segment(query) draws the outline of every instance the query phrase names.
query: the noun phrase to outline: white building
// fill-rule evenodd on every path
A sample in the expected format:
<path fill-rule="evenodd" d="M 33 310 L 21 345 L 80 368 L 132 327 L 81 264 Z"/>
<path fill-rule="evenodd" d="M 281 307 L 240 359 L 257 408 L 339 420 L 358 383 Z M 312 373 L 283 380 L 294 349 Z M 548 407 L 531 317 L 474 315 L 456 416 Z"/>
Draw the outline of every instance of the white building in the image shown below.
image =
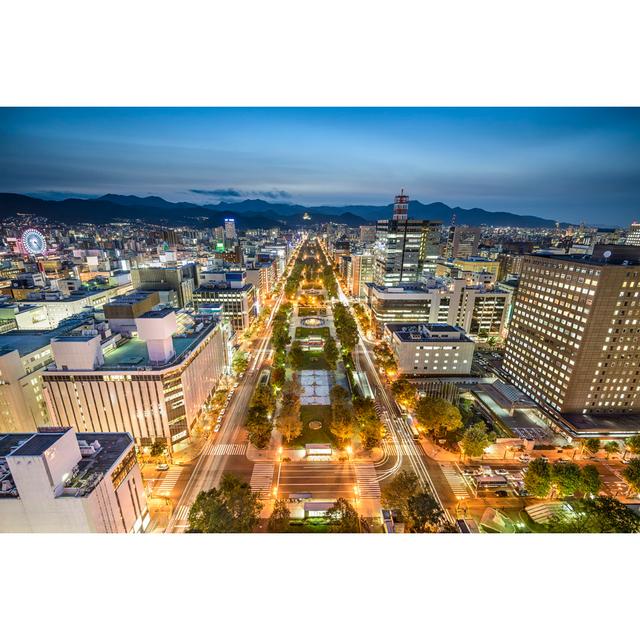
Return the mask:
<path fill-rule="evenodd" d="M 135 320 L 138 336 L 101 345 L 97 336 L 63 336 L 52 341 L 55 364 L 43 373 L 44 390 L 52 425 L 72 425 L 78 432 L 130 432 L 140 446 L 147 446 L 160 439 L 170 447 L 187 440 L 228 365 L 229 326 L 223 322 L 194 323 L 190 315 L 184 314 L 177 315 L 172 309 L 147 312 Z"/>
<path fill-rule="evenodd" d="M 36 433 L 0 434 L 0 533 L 120 533 L 143 532 L 150 523 L 143 483 L 131 436 L 123 433 L 100 433 L 89 442 L 69 428 L 45 428 Z"/>
<path fill-rule="evenodd" d="M 398 366 L 398 374 L 406 376 L 451 376 L 470 375 L 475 344 L 464 332 L 461 328 L 439 323 L 417 325 L 389 324 L 385 326 L 384 337 L 389 342 Z"/>

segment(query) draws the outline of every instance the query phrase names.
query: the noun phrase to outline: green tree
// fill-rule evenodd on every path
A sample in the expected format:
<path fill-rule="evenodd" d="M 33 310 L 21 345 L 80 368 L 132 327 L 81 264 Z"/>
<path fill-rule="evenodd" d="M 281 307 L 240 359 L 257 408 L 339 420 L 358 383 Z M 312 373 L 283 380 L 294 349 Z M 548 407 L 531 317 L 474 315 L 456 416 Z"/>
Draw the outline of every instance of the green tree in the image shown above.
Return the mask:
<path fill-rule="evenodd" d="M 156 438 L 150 448 L 150 455 L 157 458 L 166 455 L 167 451 L 167 443 L 165 439 Z"/>
<path fill-rule="evenodd" d="M 335 370 L 339 354 L 335 339 L 330 336 L 325 340 L 324 347 L 324 354 L 329 367 L 331 370 Z"/>
<path fill-rule="evenodd" d="M 609 456 L 620 452 L 620 447 L 617 441 L 609 441 L 604 445 L 604 449 L 607 454 L 607 458 L 608 460 Z"/>
<path fill-rule="evenodd" d="M 349 395 L 347 391 L 339 385 L 334 385 L 330 391 L 331 411 L 331 420 L 330 431 L 337 439 L 341 447 L 346 446 L 355 434 L 355 422 L 352 408 L 349 399 Z"/>
<path fill-rule="evenodd" d="M 332 532 L 341 533 L 359 533 L 362 529 L 362 523 L 357 511 L 347 499 L 343 498 L 338 498 L 333 507 L 326 511 L 326 515 L 330 522 L 330 527 Z"/>
<path fill-rule="evenodd" d="M 583 448 L 587 451 L 592 455 L 596 455 L 601 448 L 601 444 L 599 439 L 595 438 L 587 438 L 583 444 Z"/>
<path fill-rule="evenodd" d="M 559 495 L 563 497 L 570 496 L 581 490 L 584 485 L 584 478 L 579 466 L 571 462 L 556 462 L 551 467 L 551 483 L 556 489 Z"/>
<path fill-rule="evenodd" d="M 285 499 L 277 499 L 274 504 L 274 508 L 269 518 L 267 527 L 269 532 L 276 533 L 281 533 L 289 531 L 290 513 Z"/>
<path fill-rule="evenodd" d="M 413 410 L 415 407 L 417 399 L 416 388 L 407 380 L 402 378 L 393 382 L 391 386 L 391 390 L 398 403 L 409 410 Z"/>
<path fill-rule="evenodd" d="M 249 358 L 248 353 L 240 350 L 234 354 L 232 361 L 232 368 L 235 375 L 238 375 L 245 372 L 248 368 Z"/>
<path fill-rule="evenodd" d="M 276 426 L 286 442 L 289 443 L 300 435 L 302 434 L 303 428 L 302 422 L 297 414 L 281 414 L 276 421 Z"/>
<path fill-rule="evenodd" d="M 462 421 L 460 413 L 457 407 L 443 399 L 437 398 L 426 397 L 419 400 L 416 405 L 415 414 L 419 428 L 429 435 L 435 438 L 441 438 L 448 432 L 458 430 L 462 425 Z"/>
<path fill-rule="evenodd" d="M 460 442 L 460 445 L 465 455 L 469 457 L 476 457 L 480 456 L 484 453 L 484 449 L 488 447 L 490 443 L 485 422 L 481 420 L 475 423 L 466 429 Z"/>
<path fill-rule="evenodd" d="M 551 487 L 551 470 L 548 461 L 541 458 L 535 458 L 530 463 L 524 476 L 524 481 L 525 489 L 531 494 L 537 497 L 543 498 L 548 495 Z"/>
<path fill-rule="evenodd" d="M 597 495 L 602 487 L 602 481 L 599 473 L 597 469 L 594 465 L 585 465 L 582 469 L 582 482 L 581 491 L 586 495 Z"/>
<path fill-rule="evenodd" d="M 247 413 L 246 425 L 248 432 L 248 439 L 251 444 L 260 449 L 264 448 L 270 443 L 272 428 L 272 424 L 268 417 L 267 410 L 264 405 L 259 404 L 250 407 Z"/>
<path fill-rule="evenodd" d="M 554 516 L 548 524 L 548 530 L 553 533 L 635 533 L 640 532 L 640 517 L 625 505 L 616 499 L 608 496 L 597 496 L 577 501 L 572 511 L 564 511 Z"/>
<path fill-rule="evenodd" d="M 442 524 L 444 520 L 444 513 L 436 500 L 430 493 L 422 492 L 409 498 L 407 504 L 410 529 L 414 532 L 422 533 L 425 532 L 436 532 Z"/>
<path fill-rule="evenodd" d="M 640 434 L 637 434 L 628 438 L 625 443 L 625 446 L 628 451 L 635 455 L 640 454 Z"/>
<path fill-rule="evenodd" d="M 292 343 L 289 353 L 289 361 L 291 368 L 297 371 L 303 368 L 304 364 L 304 352 L 301 346 L 300 341 L 296 340 Z"/>
<path fill-rule="evenodd" d="M 381 503 L 384 508 L 398 510 L 402 515 L 406 522 L 409 518 L 409 513 L 408 502 L 410 498 L 418 493 L 419 485 L 419 478 L 413 471 L 403 470 L 396 474 L 391 481 L 383 486 L 381 490 Z"/>
<path fill-rule="evenodd" d="M 286 381 L 282 387 L 281 400 L 282 413 L 295 415 L 299 414 L 300 408 L 300 399 L 303 392 L 303 389 L 299 382 L 297 374 L 294 374 L 291 380 Z"/>
<path fill-rule="evenodd" d="M 640 493 L 640 458 L 635 458 L 628 463 L 622 473 L 625 480 L 628 484 L 633 493 Z"/>
<path fill-rule="evenodd" d="M 385 430 L 384 426 L 378 417 L 375 408 L 375 404 L 372 399 L 360 397 L 356 397 L 353 402 L 354 417 L 356 422 L 361 442 L 365 449 L 371 449 L 380 445 L 385 434 Z"/>
<path fill-rule="evenodd" d="M 252 531 L 258 523 L 262 504 L 252 491 L 250 485 L 233 474 L 225 474 L 222 479 L 219 488 L 214 488 L 208 491 L 200 491 L 189 512 L 188 519 L 190 532 L 203 533 L 247 533 Z"/>

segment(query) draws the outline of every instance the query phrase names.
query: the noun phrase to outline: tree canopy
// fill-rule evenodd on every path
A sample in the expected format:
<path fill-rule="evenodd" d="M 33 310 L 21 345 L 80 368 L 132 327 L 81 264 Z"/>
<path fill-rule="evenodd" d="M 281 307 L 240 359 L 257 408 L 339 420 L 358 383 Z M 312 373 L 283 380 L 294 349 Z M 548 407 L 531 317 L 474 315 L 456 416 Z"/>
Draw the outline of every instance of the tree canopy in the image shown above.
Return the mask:
<path fill-rule="evenodd" d="M 584 441 L 584 449 L 592 455 L 597 454 L 601 447 L 601 444 L 599 438 L 589 438 Z"/>
<path fill-rule="evenodd" d="M 326 515 L 330 522 L 330 527 L 332 532 L 341 533 L 357 533 L 362 531 L 362 523 L 359 514 L 349 501 L 344 498 L 338 498 L 333 507 L 326 511 Z"/>
<path fill-rule="evenodd" d="M 460 442 L 460 445 L 465 455 L 469 457 L 476 457 L 480 456 L 484 453 L 484 449 L 488 447 L 490 443 L 486 425 L 484 421 L 480 420 L 475 423 L 466 429 Z"/>
<path fill-rule="evenodd" d="M 573 510 L 555 515 L 548 524 L 548 530 L 553 533 L 635 533 L 640 532 L 640 517 L 625 505 L 616 499 L 608 496 L 597 496 L 577 501 L 573 506 Z"/>
<path fill-rule="evenodd" d="M 420 533 L 425 532 L 436 532 L 444 522 L 444 513 L 435 498 L 429 493 L 424 492 L 411 496 L 408 500 L 407 505 L 409 526 L 412 531 Z"/>
<path fill-rule="evenodd" d="M 269 532 L 276 533 L 281 533 L 289 530 L 290 515 L 290 511 L 288 508 L 286 500 L 282 499 L 276 499 L 273 510 L 269 518 L 267 527 Z"/>
<path fill-rule="evenodd" d="M 247 533 L 252 531 L 258 523 L 262 504 L 252 491 L 250 485 L 233 474 L 225 474 L 218 488 L 200 492 L 196 498 L 189 512 L 188 518 L 189 524 L 189 532 L 204 533 Z"/>
<path fill-rule="evenodd" d="M 413 471 L 403 470 L 393 476 L 392 480 L 383 486 L 381 490 L 381 503 L 383 507 L 390 509 L 398 510 L 402 515 L 406 522 L 409 518 L 409 513 L 408 502 L 410 498 L 418 493 L 419 487 L 419 478 Z"/>
<path fill-rule="evenodd" d="M 626 465 L 622 473 L 625 480 L 628 484 L 631 490 L 635 493 L 640 493 L 640 458 L 635 458 Z"/>
<path fill-rule="evenodd" d="M 426 397 L 419 400 L 416 405 L 415 414 L 419 428 L 427 434 L 435 438 L 442 438 L 447 432 L 458 430 L 462 425 L 462 421 L 460 413 L 457 407 L 443 399 L 437 398 Z"/>
<path fill-rule="evenodd" d="M 415 407 L 417 399 L 416 388 L 407 380 L 402 378 L 393 382 L 391 386 L 391 390 L 398 403 L 409 410 L 413 410 Z"/>
<path fill-rule="evenodd" d="M 527 491 L 532 495 L 542 498 L 546 497 L 549 493 L 551 486 L 551 469 L 548 461 L 541 458 L 535 458 L 530 462 L 524 477 L 524 484 Z"/>

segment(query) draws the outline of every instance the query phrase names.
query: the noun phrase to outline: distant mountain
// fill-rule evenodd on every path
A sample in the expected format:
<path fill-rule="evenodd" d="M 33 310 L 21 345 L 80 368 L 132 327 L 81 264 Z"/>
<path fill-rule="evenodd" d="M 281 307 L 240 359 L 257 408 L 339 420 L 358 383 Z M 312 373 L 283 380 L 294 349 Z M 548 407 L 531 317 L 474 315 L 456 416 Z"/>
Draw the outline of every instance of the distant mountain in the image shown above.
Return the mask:
<path fill-rule="evenodd" d="M 224 218 L 233 215 L 239 228 L 266 226 L 307 226 L 320 223 L 333 222 L 356 226 L 391 217 L 393 210 L 393 204 L 379 206 L 371 205 L 327 206 L 306 207 L 297 204 L 273 203 L 258 199 L 202 205 L 185 202 L 173 203 L 156 196 L 140 197 L 129 195 L 107 194 L 98 198 L 87 199 L 73 198 L 55 201 L 35 198 L 18 194 L 2 193 L 0 197 L 0 221 L 18 213 L 29 213 L 63 223 L 140 221 L 171 226 L 189 225 L 200 226 L 218 226 L 223 224 Z M 555 221 L 532 216 L 523 216 L 506 212 L 490 212 L 477 208 L 472 209 L 452 208 L 441 202 L 426 204 L 412 200 L 409 204 L 410 218 L 439 220 L 445 225 L 449 223 L 455 211 L 457 223 L 475 225 L 535 227 L 555 227 Z"/>

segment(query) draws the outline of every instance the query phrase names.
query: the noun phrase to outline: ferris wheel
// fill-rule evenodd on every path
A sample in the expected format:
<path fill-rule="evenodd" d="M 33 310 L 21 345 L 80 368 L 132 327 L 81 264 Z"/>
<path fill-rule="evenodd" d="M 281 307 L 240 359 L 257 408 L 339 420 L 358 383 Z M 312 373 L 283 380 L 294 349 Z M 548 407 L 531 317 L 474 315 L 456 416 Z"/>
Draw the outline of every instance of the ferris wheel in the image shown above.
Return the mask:
<path fill-rule="evenodd" d="M 32 256 L 43 254 L 46 252 L 47 246 L 46 240 L 41 232 L 33 228 L 29 228 L 22 233 L 21 242 L 25 252 Z"/>

